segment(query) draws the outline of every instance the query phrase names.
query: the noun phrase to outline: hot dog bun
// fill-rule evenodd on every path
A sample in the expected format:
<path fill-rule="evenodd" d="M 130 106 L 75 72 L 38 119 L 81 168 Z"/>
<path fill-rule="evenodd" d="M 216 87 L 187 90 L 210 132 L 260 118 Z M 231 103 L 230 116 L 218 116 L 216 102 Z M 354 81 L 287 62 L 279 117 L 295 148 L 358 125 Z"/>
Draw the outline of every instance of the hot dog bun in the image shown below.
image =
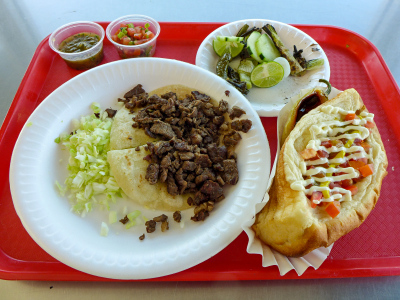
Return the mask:
<path fill-rule="evenodd" d="M 362 224 L 374 207 L 379 197 L 382 181 L 387 173 L 386 169 L 388 164 L 384 146 L 377 128 L 371 128 L 370 133 L 366 141 L 371 145 L 374 173 L 356 183 L 359 191 L 351 197 L 351 201 L 341 201 L 340 214 L 333 218 L 328 215 L 324 210 L 311 208 L 310 202 L 304 191 L 291 189 L 291 183 L 303 180 L 303 176 L 299 166 L 304 159 L 298 154 L 305 149 L 312 137 L 310 128 L 315 124 L 340 119 L 341 115 L 334 111 L 327 112 L 326 106 L 343 109 L 347 111 L 357 111 L 365 107 L 358 93 L 352 88 L 341 93 L 336 97 L 314 109 L 301 118 L 289 135 L 280 151 L 275 178 L 269 194 L 270 200 L 259 214 L 257 214 L 253 229 L 261 241 L 286 256 L 293 257 L 300 257 L 319 247 L 327 247 L 344 235 Z"/>

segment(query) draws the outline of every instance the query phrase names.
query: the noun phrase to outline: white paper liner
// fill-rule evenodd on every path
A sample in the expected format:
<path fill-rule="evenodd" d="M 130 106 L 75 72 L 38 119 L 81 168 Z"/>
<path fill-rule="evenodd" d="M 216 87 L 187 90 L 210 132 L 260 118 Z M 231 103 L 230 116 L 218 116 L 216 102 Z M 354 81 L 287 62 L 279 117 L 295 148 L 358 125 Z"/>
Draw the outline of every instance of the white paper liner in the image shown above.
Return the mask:
<path fill-rule="evenodd" d="M 255 220 L 255 216 L 265 206 L 269 199 L 269 191 L 275 175 L 278 157 L 280 150 L 280 137 L 291 109 L 298 99 L 309 93 L 311 89 L 302 90 L 298 95 L 291 98 L 287 104 L 283 107 L 278 116 L 277 134 L 278 138 L 277 152 L 269 179 L 266 193 L 262 201 L 254 206 L 254 214 L 251 220 L 249 220 L 242 224 L 242 227 L 248 236 L 249 240 L 247 248 L 247 252 L 251 254 L 258 254 L 262 255 L 262 266 L 267 267 L 276 265 L 279 269 L 280 275 L 282 276 L 294 269 L 299 277 L 306 271 L 308 267 L 313 267 L 314 269 L 318 269 L 328 256 L 333 246 L 333 244 L 326 248 L 322 247 L 314 250 L 305 256 L 297 258 L 287 257 L 272 249 L 263 243 L 256 237 L 254 232 L 251 228 Z M 331 99 L 338 95 L 341 91 L 333 88 L 328 98 Z"/>

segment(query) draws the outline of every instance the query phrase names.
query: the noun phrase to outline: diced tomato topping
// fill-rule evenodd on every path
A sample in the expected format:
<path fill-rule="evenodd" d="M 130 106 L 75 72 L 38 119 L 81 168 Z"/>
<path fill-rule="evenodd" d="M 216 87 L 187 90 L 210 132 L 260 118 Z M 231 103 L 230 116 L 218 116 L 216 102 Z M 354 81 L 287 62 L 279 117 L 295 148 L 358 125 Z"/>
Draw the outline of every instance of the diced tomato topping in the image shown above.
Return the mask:
<path fill-rule="evenodd" d="M 315 166 L 313 165 L 309 165 L 308 167 L 307 165 L 307 170 L 311 169 L 315 169 Z"/>
<path fill-rule="evenodd" d="M 342 180 L 341 183 L 342 187 L 345 188 L 350 186 L 353 185 L 353 180 L 351 179 L 344 179 L 346 180 Z"/>
<path fill-rule="evenodd" d="M 314 191 L 311 196 L 311 200 L 315 200 L 319 201 L 322 197 L 322 192 L 320 191 Z"/>
<path fill-rule="evenodd" d="M 371 147 L 371 145 L 369 143 L 365 142 L 361 142 L 361 146 L 363 147 L 366 152 L 368 152 Z"/>
<path fill-rule="evenodd" d="M 345 189 L 350 191 L 352 195 L 355 195 L 357 193 L 358 189 L 358 187 L 354 185 L 350 185 L 352 186 L 344 187 L 342 188 L 346 188 Z"/>
<path fill-rule="evenodd" d="M 350 113 L 345 116 L 345 121 L 354 120 L 356 118 L 356 114 L 354 113 Z"/>
<path fill-rule="evenodd" d="M 351 167 L 355 169 L 359 169 L 364 166 L 366 165 L 364 161 L 356 160 L 353 160 L 349 161 L 350 168 Z"/>
<path fill-rule="evenodd" d="M 330 202 L 325 208 L 325 211 L 333 218 L 335 218 L 340 212 L 340 205 L 339 201 L 332 201 L 334 202 Z"/>
<path fill-rule="evenodd" d="M 313 158 L 317 156 L 317 151 L 316 151 L 313 149 L 306 149 L 300 152 L 301 157 L 305 160 Z"/>
<path fill-rule="evenodd" d="M 311 199 L 311 207 L 314 208 L 318 205 L 312 200 L 320 201 L 320 200 L 322 197 L 322 192 L 318 191 L 314 191 L 312 195 L 311 196 L 310 201 Z"/>
<path fill-rule="evenodd" d="M 368 121 L 367 122 L 364 126 L 367 128 L 371 128 L 375 127 L 375 124 L 373 123 L 374 122 Z"/>
<path fill-rule="evenodd" d="M 313 192 L 310 198 L 311 203 L 310 201 L 311 208 L 316 208 L 318 204 L 314 202 L 314 200 L 319 201 L 320 201 L 322 197 L 322 193 L 317 191 L 316 191 L 314 192 Z"/>
<path fill-rule="evenodd" d="M 343 164 L 339 165 L 339 167 L 344 168 L 350 167 L 349 166 L 349 162 L 347 161 L 346 160 Z"/>
<path fill-rule="evenodd" d="M 332 143 L 329 139 L 328 141 L 323 141 L 321 142 L 321 146 L 325 147 L 326 148 L 331 148 L 332 147 Z"/>
<path fill-rule="evenodd" d="M 366 177 L 373 174 L 374 170 L 373 172 L 373 164 L 368 164 L 366 165 L 365 165 L 359 169 L 359 170 L 361 174 L 361 176 Z"/>

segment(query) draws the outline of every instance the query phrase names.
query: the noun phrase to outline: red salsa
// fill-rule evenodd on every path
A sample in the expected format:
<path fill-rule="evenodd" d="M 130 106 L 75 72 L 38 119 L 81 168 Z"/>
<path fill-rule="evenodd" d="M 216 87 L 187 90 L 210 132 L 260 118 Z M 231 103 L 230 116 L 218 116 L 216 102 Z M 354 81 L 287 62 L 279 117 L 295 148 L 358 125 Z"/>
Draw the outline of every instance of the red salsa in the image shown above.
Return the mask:
<path fill-rule="evenodd" d="M 144 27 L 140 26 L 136 26 L 131 23 L 127 24 L 121 24 L 119 29 L 117 31 L 111 38 L 117 43 L 125 45 L 139 45 L 147 42 L 154 38 L 154 34 L 149 28 L 150 26 L 147 22 Z"/>

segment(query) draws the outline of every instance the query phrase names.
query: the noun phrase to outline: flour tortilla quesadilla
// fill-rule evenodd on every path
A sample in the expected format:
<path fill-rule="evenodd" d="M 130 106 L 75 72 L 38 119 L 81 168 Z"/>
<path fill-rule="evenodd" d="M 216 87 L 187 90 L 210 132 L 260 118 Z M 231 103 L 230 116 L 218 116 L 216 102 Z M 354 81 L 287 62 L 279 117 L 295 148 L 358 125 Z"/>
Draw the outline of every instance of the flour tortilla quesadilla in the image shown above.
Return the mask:
<path fill-rule="evenodd" d="M 111 171 L 117 183 L 128 197 L 135 202 L 140 204 L 149 209 L 153 209 L 169 211 L 183 210 L 188 208 L 187 199 L 191 194 L 173 196 L 168 193 L 166 184 L 158 182 L 152 186 L 145 177 L 146 171 L 149 164 L 146 160 L 142 159 L 149 153 L 144 148 L 144 146 L 139 146 L 140 152 L 133 149 L 114 150 L 108 152 L 108 161 L 110 165 Z"/>

